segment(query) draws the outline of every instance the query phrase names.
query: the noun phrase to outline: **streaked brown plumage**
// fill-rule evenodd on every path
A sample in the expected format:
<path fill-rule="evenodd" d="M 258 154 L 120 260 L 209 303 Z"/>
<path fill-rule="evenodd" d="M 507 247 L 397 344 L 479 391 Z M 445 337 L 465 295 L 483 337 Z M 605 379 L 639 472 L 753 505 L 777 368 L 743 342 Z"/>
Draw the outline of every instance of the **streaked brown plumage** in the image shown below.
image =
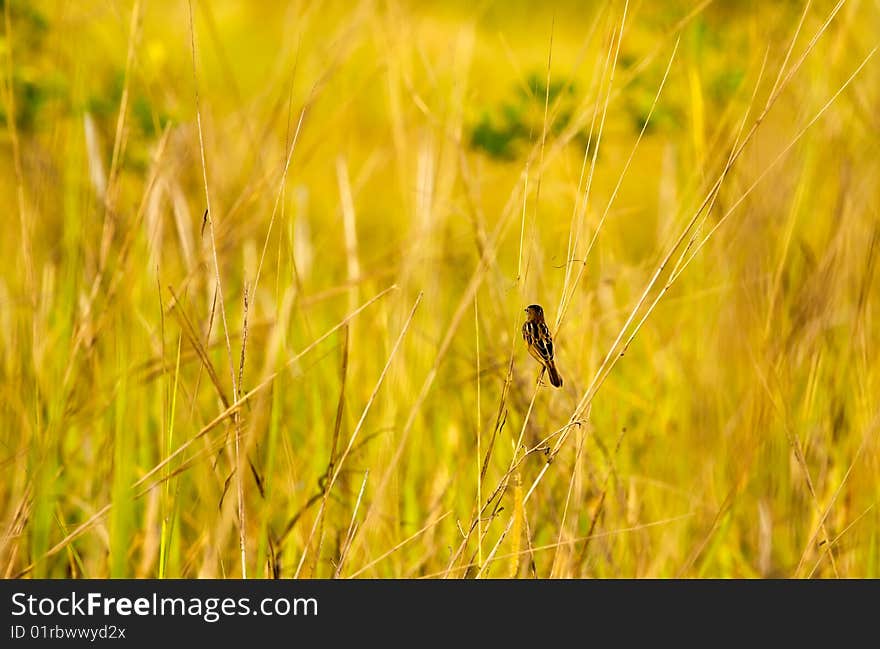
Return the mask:
<path fill-rule="evenodd" d="M 562 387 L 563 381 L 555 366 L 553 343 L 552 336 L 544 318 L 544 313 L 541 306 L 532 304 L 526 308 L 527 318 L 522 327 L 522 333 L 529 352 L 546 369 L 551 384 L 557 388 Z"/>

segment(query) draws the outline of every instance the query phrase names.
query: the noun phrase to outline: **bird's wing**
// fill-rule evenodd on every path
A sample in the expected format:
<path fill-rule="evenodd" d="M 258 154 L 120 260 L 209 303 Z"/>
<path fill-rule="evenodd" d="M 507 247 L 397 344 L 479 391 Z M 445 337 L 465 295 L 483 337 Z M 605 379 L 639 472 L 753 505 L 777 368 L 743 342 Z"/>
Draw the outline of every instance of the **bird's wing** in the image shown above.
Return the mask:
<path fill-rule="evenodd" d="M 540 323 L 538 326 L 538 335 L 534 344 L 545 361 L 552 361 L 554 357 L 553 341 L 549 329 L 545 323 Z"/>

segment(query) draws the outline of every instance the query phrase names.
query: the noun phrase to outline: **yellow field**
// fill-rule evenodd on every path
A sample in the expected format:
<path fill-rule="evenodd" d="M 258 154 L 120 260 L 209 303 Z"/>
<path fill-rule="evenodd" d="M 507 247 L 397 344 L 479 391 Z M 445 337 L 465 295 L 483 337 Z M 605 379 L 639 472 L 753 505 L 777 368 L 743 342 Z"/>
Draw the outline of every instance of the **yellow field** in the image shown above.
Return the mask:
<path fill-rule="evenodd" d="M 0 574 L 7 577 L 877 577 L 880 573 L 880 278 L 880 55 L 880 4 L 863 0 L 800 2 L 364 2 L 4 1 L 0 191 L 7 217 L 0 249 Z M 553 389 L 522 341 L 523 308 L 544 305 L 564 387 Z"/>

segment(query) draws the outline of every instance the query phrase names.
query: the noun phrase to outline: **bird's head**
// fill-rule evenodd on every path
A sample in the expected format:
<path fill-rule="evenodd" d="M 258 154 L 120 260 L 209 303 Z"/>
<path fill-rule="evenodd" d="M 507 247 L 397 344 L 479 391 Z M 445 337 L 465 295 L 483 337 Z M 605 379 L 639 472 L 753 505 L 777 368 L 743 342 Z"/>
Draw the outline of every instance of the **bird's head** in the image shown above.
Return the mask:
<path fill-rule="evenodd" d="M 527 317 L 528 321 L 535 321 L 540 322 L 544 320 L 544 315 L 543 308 L 539 305 L 534 304 L 528 306 L 525 310 Z"/>

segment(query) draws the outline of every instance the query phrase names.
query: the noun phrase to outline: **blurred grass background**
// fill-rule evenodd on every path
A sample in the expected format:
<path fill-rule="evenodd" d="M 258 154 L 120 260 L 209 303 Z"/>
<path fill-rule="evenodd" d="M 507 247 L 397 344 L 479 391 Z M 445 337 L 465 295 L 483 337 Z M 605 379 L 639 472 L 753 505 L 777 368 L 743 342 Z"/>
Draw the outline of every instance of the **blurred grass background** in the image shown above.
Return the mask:
<path fill-rule="evenodd" d="M 0 244 L 0 568 L 5 577 L 474 577 L 878 577 L 880 388 L 877 259 L 880 236 L 880 74 L 872 53 L 880 28 L 877 2 L 448 2 L 201 2 L 3 1 L 0 183 L 7 223 Z M 525 305 L 542 303 L 555 334 L 562 390 L 536 385 L 538 370 L 519 337 Z M 622 355 L 618 339 L 646 288 L 657 303 Z M 781 92 L 724 178 L 708 212 L 699 208 L 777 87 Z M 693 260 L 664 292 L 681 250 Z M 666 254 L 683 232 L 686 236 L 667 268 Z"/>

